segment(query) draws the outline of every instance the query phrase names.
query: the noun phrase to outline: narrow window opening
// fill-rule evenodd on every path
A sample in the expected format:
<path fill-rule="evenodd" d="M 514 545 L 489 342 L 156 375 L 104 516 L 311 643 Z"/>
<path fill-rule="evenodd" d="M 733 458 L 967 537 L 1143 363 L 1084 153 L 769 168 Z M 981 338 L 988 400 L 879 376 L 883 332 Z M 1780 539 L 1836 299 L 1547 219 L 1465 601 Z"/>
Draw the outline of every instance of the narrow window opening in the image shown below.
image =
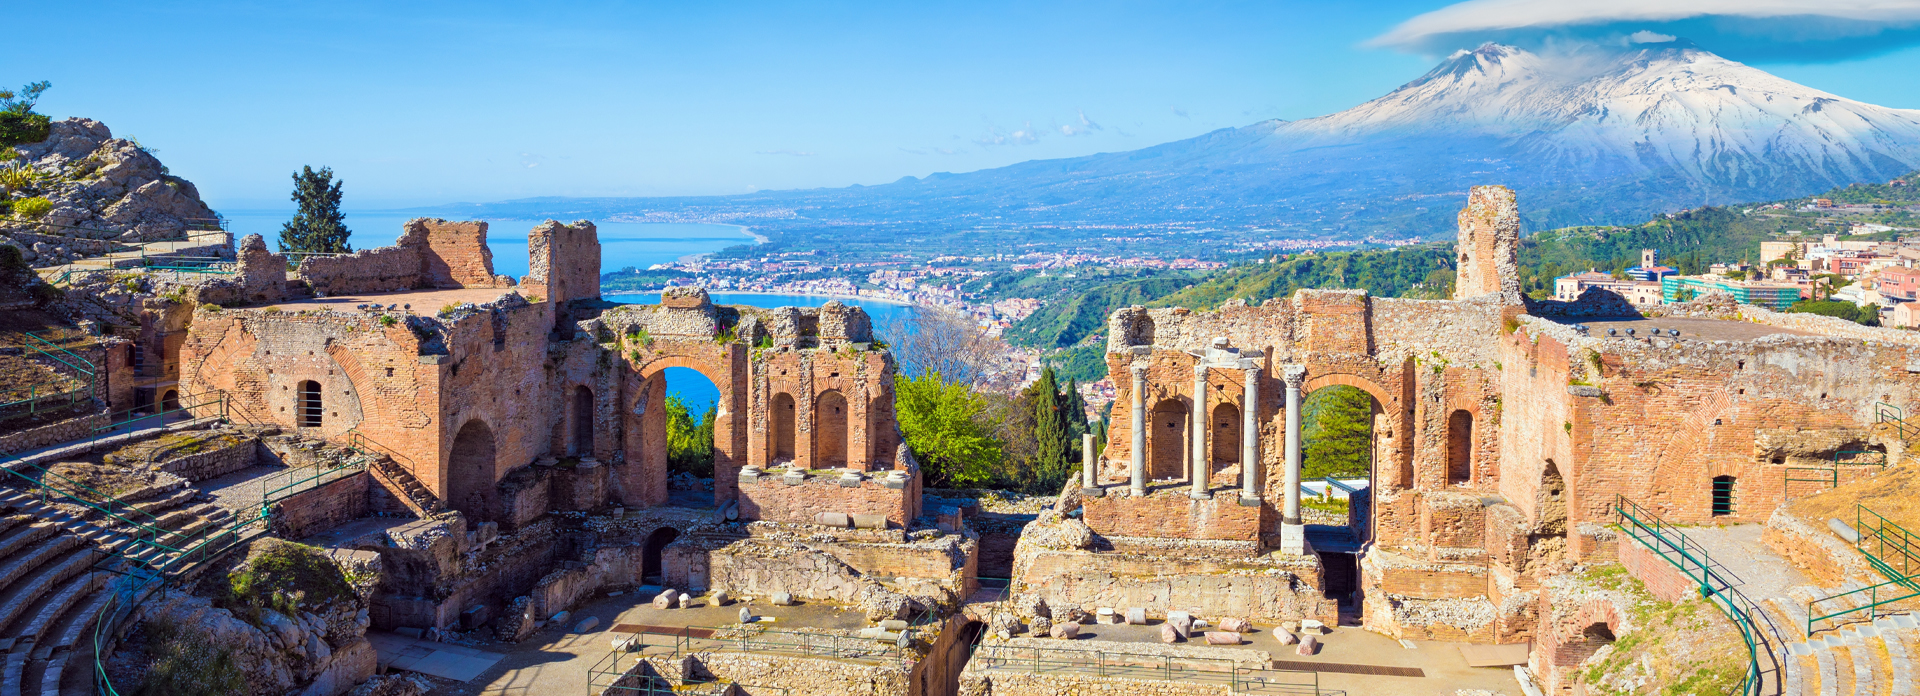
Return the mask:
<path fill-rule="evenodd" d="M 308 380 L 300 383 L 298 393 L 297 411 L 298 425 L 303 428 L 316 428 L 322 425 L 324 412 L 320 384 L 316 381 Z"/>
<path fill-rule="evenodd" d="M 1736 501 L 1735 492 L 1736 478 L 1732 476 L 1717 476 L 1712 481 L 1712 515 L 1716 517 L 1733 515 L 1736 511 Z"/>

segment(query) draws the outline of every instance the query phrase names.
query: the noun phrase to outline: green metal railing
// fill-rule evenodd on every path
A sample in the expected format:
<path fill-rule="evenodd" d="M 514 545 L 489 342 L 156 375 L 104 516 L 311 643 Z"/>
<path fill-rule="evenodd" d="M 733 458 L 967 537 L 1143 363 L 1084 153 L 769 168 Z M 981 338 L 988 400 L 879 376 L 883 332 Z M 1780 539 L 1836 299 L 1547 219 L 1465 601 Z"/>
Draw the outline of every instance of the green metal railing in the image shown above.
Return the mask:
<path fill-rule="evenodd" d="M 1783 472 L 1783 485 L 1795 482 L 1804 482 L 1825 484 L 1823 490 L 1838 487 L 1840 483 L 1840 474 L 1844 467 L 1878 467 L 1884 469 L 1887 465 L 1887 452 L 1876 450 L 1839 450 L 1834 453 L 1832 465 L 1822 467 L 1784 467 Z"/>
<path fill-rule="evenodd" d="M 1836 628 L 1843 622 L 1835 621 L 1834 625 L 1816 628 L 1817 622 L 1840 619 L 1862 618 L 1870 622 L 1887 613 L 1920 609 L 1920 577 L 1913 576 L 1920 568 L 1920 536 L 1865 506 L 1855 504 L 1856 519 L 1853 528 L 1857 535 L 1853 545 L 1875 570 L 1889 579 L 1884 582 L 1808 601 L 1807 635 L 1828 628 Z M 1837 603 L 1842 607 L 1831 611 L 1820 607 Z"/>
<path fill-rule="evenodd" d="M 1764 611 L 1737 589 L 1717 570 L 1718 566 L 1703 547 L 1657 515 L 1623 496 L 1617 496 L 1613 506 L 1617 526 L 1629 537 L 1667 561 L 1697 585 L 1699 593 L 1731 620 L 1739 631 L 1747 650 L 1748 668 L 1739 693 L 1757 696 L 1762 686 L 1760 645 L 1764 638 L 1754 622 L 1756 616 L 1765 617 Z"/>
<path fill-rule="evenodd" d="M 640 670 L 646 663 L 647 655 L 612 651 L 589 668 L 588 685 L 588 696 L 687 696 L 699 694 L 729 695 L 742 692 L 750 696 L 783 696 L 791 692 L 786 688 L 738 683 L 728 680 L 703 680 L 669 676 L 658 672 L 644 673 Z M 633 657 L 631 666 L 621 667 L 627 657 Z"/>
<path fill-rule="evenodd" d="M 84 386 L 66 389 L 49 389 L 43 394 L 40 385 L 29 386 L 26 390 L 26 398 L 0 403 L 0 421 L 37 416 L 43 412 L 70 409 L 73 405 L 90 402 L 97 397 L 99 367 L 89 360 L 30 331 L 22 331 L 22 349 L 54 363 L 56 374 L 62 367 L 73 374 L 64 375 L 83 382 Z M 11 394 L 19 394 L 21 390 L 14 389 Z"/>
<path fill-rule="evenodd" d="M 1893 424 L 1901 440 L 1912 440 L 1914 436 L 1920 435 L 1920 424 L 1909 423 L 1904 416 L 1904 410 L 1897 406 L 1882 402 L 1875 402 L 1875 417 L 1877 423 L 1888 423 Z"/>
<path fill-rule="evenodd" d="M 982 644 L 975 646 L 969 662 L 969 669 L 1029 672 L 1035 674 L 1064 673 L 1106 678 L 1221 684 L 1234 693 L 1287 693 L 1320 694 L 1318 672 L 1299 670 L 1279 670 L 1261 667 L 1247 667 L 1230 658 L 1187 657 L 1111 651 Z"/>

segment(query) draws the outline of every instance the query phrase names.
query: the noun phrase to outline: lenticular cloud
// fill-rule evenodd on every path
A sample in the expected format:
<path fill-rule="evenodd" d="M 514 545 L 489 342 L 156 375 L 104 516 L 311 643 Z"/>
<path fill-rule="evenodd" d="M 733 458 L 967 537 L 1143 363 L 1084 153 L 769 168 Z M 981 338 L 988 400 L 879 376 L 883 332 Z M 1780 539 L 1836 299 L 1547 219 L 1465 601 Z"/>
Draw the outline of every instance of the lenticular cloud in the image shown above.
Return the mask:
<path fill-rule="evenodd" d="M 1687 38 L 1724 55 L 1756 60 L 1785 60 L 1809 62 L 1855 58 L 1920 44 L 1920 0 L 1469 0 L 1411 18 L 1367 44 L 1438 55 L 1489 40 L 1523 45 L 1564 40 L 1604 43 L 1631 43 L 1633 36 L 1669 35 Z"/>

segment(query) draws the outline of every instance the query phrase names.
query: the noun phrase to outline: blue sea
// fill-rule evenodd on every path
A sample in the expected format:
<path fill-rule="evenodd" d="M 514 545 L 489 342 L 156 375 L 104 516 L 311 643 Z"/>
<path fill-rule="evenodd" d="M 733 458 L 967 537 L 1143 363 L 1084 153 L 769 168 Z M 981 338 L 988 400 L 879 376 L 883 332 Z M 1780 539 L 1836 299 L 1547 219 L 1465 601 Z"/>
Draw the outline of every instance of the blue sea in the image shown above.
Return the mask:
<path fill-rule="evenodd" d="M 707 253 L 755 241 L 743 227 L 700 223 L 627 223 L 595 221 L 602 246 L 602 273 L 630 267 L 644 269 L 655 264 L 670 263 L 688 255 Z M 527 237 L 540 220 L 489 220 L 488 240 L 496 273 L 518 277 L 525 275 L 528 267 Z M 348 241 L 354 249 L 366 249 L 393 244 L 407 221 L 424 215 L 383 212 L 347 212 L 345 222 L 352 233 Z M 292 211 L 260 210 L 222 211 L 236 240 L 248 234 L 262 234 L 273 249 L 283 224 L 291 218 Z"/>
<path fill-rule="evenodd" d="M 700 223 L 625 223 L 596 221 L 602 252 L 602 274 L 631 267 L 640 269 L 755 241 L 743 227 Z M 496 273 L 518 277 L 525 275 L 528 267 L 527 236 L 539 220 L 489 220 L 488 240 Z M 345 221 L 352 233 L 348 241 L 354 249 L 366 249 L 393 244 L 406 221 L 423 215 L 348 211 Z M 695 414 L 703 414 L 718 398 L 718 389 L 700 373 L 687 368 L 670 368 L 665 372 L 670 393 L 688 402 Z M 249 234 L 262 234 L 274 248 L 281 228 L 293 213 L 289 210 L 222 211 L 236 240 Z M 714 293 L 715 303 L 766 307 L 822 305 L 835 298 L 818 296 Z M 870 301 L 842 299 L 844 303 L 860 306 L 869 313 L 877 330 L 912 310 L 907 306 Z M 606 295 L 608 301 L 636 304 L 653 304 L 659 301 L 658 293 Z"/>

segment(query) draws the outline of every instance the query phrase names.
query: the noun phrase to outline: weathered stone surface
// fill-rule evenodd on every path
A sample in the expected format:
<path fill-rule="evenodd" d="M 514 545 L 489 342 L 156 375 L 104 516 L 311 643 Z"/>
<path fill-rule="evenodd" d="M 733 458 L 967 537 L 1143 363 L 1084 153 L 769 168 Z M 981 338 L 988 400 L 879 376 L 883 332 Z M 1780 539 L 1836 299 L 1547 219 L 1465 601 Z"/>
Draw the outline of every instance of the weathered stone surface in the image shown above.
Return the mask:
<path fill-rule="evenodd" d="M 1224 631 L 1239 633 L 1247 633 L 1252 630 L 1251 623 L 1244 619 L 1235 617 L 1228 617 L 1222 619 L 1220 623 L 1220 629 Z"/>
<path fill-rule="evenodd" d="M 1205 642 L 1210 645 L 1238 645 L 1242 643 L 1242 639 L 1239 633 L 1222 631 L 1209 631 L 1204 634 Z"/>
<path fill-rule="evenodd" d="M 1184 636 L 1170 623 L 1162 623 L 1159 633 L 1161 642 L 1166 643 L 1174 643 L 1183 640 Z"/>
<path fill-rule="evenodd" d="M 671 589 L 666 589 L 655 595 L 651 602 L 654 609 L 672 609 L 677 598 L 677 593 Z"/>
<path fill-rule="evenodd" d="M 1049 633 L 1052 638 L 1059 639 L 1073 639 L 1077 637 L 1081 628 L 1080 624 L 1072 622 L 1065 622 L 1053 625 Z"/>
<path fill-rule="evenodd" d="M 1310 634 L 1305 634 L 1300 636 L 1296 654 L 1304 656 L 1311 656 L 1317 653 L 1319 646 L 1319 641 L 1317 636 Z"/>

